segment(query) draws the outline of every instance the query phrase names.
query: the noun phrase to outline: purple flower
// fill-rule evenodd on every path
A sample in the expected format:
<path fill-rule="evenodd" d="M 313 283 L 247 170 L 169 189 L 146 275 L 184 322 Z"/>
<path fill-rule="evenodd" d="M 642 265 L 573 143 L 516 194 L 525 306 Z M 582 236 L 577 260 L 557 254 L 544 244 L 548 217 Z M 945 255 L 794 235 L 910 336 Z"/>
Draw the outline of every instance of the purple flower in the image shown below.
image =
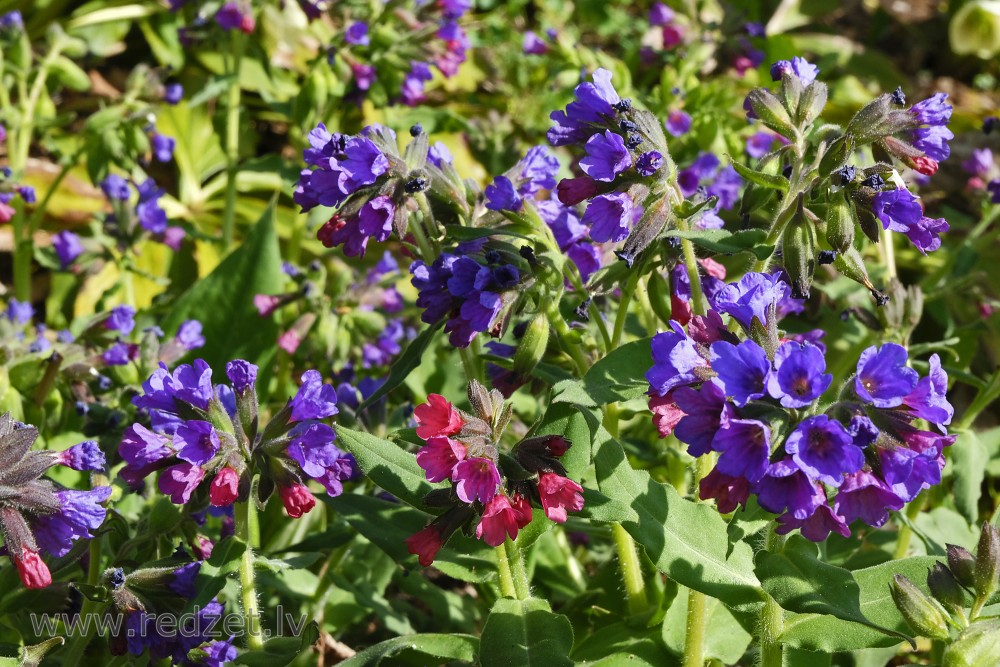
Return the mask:
<path fill-rule="evenodd" d="M 323 419 L 337 414 L 336 399 L 336 389 L 331 385 L 324 384 L 320 373 L 315 370 L 308 370 L 301 377 L 302 383 L 296 395 L 290 400 L 289 405 L 291 409 L 290 421 L 296 422 L 311 419 Z"/>
<path fill-rule="evenodd" d="M 202 333 L 202 324 L 197 320 L 187 320 L 179 326 L 175 339 L 180 346 L 185 350 L 193 350 L 204 346 L 206 341 Z"/>
<path fill-rule="evenodd" d="M 103 470 L 106 464 L 105 455 L 96 441 L 90 440 L 80 443 L 58 453 L 57 460 L 60 464 L 79 471 L 96 471 Z"/>
<path fill-rule="evenodd" d="M 201 562 L 195 561 L 183 565 L 174 571 L 172 581 L 166 585 L 172 592 L 181 597 L 188 598 L 194 598 L 197 594 L 196 580 L 200 572 Z"/>
<path fill-rule="evenodd" d="M 204 477 L 205 473 L 201 467 L 188 463 L 179 463 L 165 469 L 161 474 L 158 481 L 159 490 L 170 498 L 174 504 L 183 504 L 189 501 L 191 495 L 198 486 Z"/>
<path fill-rule="evenodd" d="M 787 408 L 802 408 L 811 404 L 823 394 L 832 382 L 832 375 L 824 373 L 826 369 L 824 356 L 821 349 L 812 344 L 789 341 L 779 346 L 774 357 L 775 370 L 768 378 L 768 391 L 773 398 L 780 399 L 781 405 Z"/>
<path fill-rule="evenodd" d="M 823 498 L 818 499 L 820 503 L 812 514 L 804 519 L 799 519 L 788 513 L 778 516 L 776 520 L 780 524 L 774 531 L 779 534 L 786 534 L 798 528 L 803 536 L 815 542 L 823 542 L 831 532 L 836 532 L 845 537 L 850 537 L 850 531 L 846 521 L 833 510 L 826 502 L 825 494 L 817 489 L 817 493 Z"/>
<path fill-rule="evenodd" d="M 641 216 L 643 211 L 642 207 L 635 204 L 628 194 L 621 192 L 614 192 L 596 196 L 589 202 L 583 217 L 583 222 L 591 227 L 590 235 L 593 240 L 599 242 L 618 242 L 623 240 L 627 237 L 632 226 Z"/>
<path fill-rule="evenodd" d="M 686 386 L 681 386 L 671 395 L 679 409 L 685 413 L 674 429 L 674 434 L 678 440 L 688 445 L 688 452 L 693 456 L 703 456 L 713 449 L 713 441 L 716 434 L 734 415 L 732 408 L 725 400 L 725 395 L 720 385 L 713 381 L 703 382 L 699 390 Z"/>
<path fill-rule="evenodd" d="M 764 131 L 760 131 L 750 136 L 746 142 L 746 152 L 752 158 L 758 159 L 769 153 L 777 137 L 772 133 Z"/>
<path fill-rule="evenodd" d="M 16 10 L 0 15 L 0 30 L 7 31 L 22 31 L 24 27 L 21 11 Z"/>
<path fill-rule="evenodd" d="M 126 365 L 138 356 L 138 347 L 119 340 L 103 352 L 101 356 L 104 363 L 109 366 L 119 366 Z"/>
<path fill-rule="evenodd" d="M 992 151 L 988 148 L 982 148 L 973 150 L 969 158 L 962 163 L 962 168 L 973 177 L 985 178 L 993 166 L 994 159 Z"/>
<path fill-rule="evenodd" d="M 687 113 L 680 110 L 674 110 L 669 113 L 667 119 L 664 124 L 667 131 L 671 136 L 678 137 L 683 135 L 690 131 L 692 123 L 692 117 Z"/>
<path fill-rule="evenodd" d="M 171 137 L 154 132 L 151 138 L 151 143 L 154 155 L 158 161 L 164 163 L 168 162 L 173 158 L 173 154 L 175 147 L 175 140 Z"/>
<path fill-rule="evenodd" d="M 411 68 L 404 79 L 401 92 L 404 104 L 411 106 L 416 106 L 426 99 L 424 91 L 424 84 L 433 78 L 430 67 L 427 63 L 419 61 L 411 61 Z"/>
<path fill-rule="evenodd" d="M 435 324 L 449 314 L 456 306 L 455 299 L 448 289 L 448 282 L 452 274 L 452 266 L 459 258 L 454 255 L 444 253 L 435 260 L 432 265 L 428 266 L 423 261 L 417 260 L 410 266 L 411 280 L 412 285 L 418 290 L 416 305 L 424 310 L 421 316 L 421 320 L 428 324 Z"/>
<path fill-rule="evenodd" d="M 858 361 L 855 382 L 855 391 L 860 398 L 878 408 L 893 408 L 902 404 L 904 400 L 917 385 L 919 376 L 916 371 L 906 366 L 908 354 L 905 348 L 895 343 L 885 343 L 879 348 L 873 345 L 862 352 Z"/>
<path fill-rule="evenodd" d="M 532 31 L 526 31 L 523 38 L 522 45 L 523 53 L 529 55 L 544 55 L 548 50 L 548 45 L 537 34 Z"/>
<path fill-rule="evenodd" d="M 29 302 L 22 302 L 15 298 L 11 298 L 8 303 L 8 308 L 6 312 L 7 319 L 12 323 L 23 325 L 29 323 L 32 319 L 34 315 L 34 310 Z"/>
<path fill-rule="evenodd" d="M 780 81 L 783 74 L 787 73 L 798 77 L 803 86 L 807 86 L 816 80 L 819 72 L 818 67 L 810 63 L 803 58 L 796 56 L 791 61 L 785 60 L 778 61 L 773 64 L 770 71 L 773 81 Z"/>
<path fill-rule="evenodd" d="M 935 354 L 929 358 L 929 375 L 918 380 L 913 390 L 903 399 L 903 403 L 915 417 L 923 419 L 940 427 L 950 423 L 954 414 L 954 408 L 947 399 L 948 376 L 941 365 L 939 356 Z"/>
<path fill-rule="evenodd" d="M 152 179 L 148 179 L 137 187 L 139 198 L 136 208 L 136 215 L 142 228 L 154 234 L 163 234 L 167 229 L 167 214 L 159 207 L 158 199 L 164 195 L 164 191 L 158 187 Z"/>
<path fill-rule="evenodd" d="M 581 280 L 586 283 L 592 275 L 598 271 L 602 266 L 603 254 L 596 246 L 590 243 L 582 242 L 577 242 L 564 249 L 567 256 L 573 264 L 575 264 L 581 276 Z"/>
<path fill-rule="evenodd" d="M 226 369 L 226 373 L 236 394 L 241 395 L 253 389 L 257 378 L 258 367 L 248 361 L 237 359 L 227 363 Z"/>
<path fill-rule="evenodd" d="M 107 512 L 102 505 L 111 495 L 111 487 L 102 486 L 89 491 L 61 490 L 54 492 L 61 506 L 54 513 L 38 516 L 33 525 L 36 542 L 41 549 L 56 557 L 62 557 L 70 551 L 73 542 L 79 539 L 88 539 L 94 537 L 93 531 L 97 530 L 103 522 Z"/>
<path fill-rule="evenodd" d="M 714 175 L 719 166 L 719 160 L 713 153 L 701 153 L 692 164 L 678 173 L 678 185 L 681 189 L 683 195 L 686 197 L 693 195 L 697 191 L 701 181 Z"/>
<path fill-rule="evenodd" d="M 949 223 L 942 218 L 934 219 L 925 217 L 921 217 L 916 223 L 912 225 L 904 232 L 907 237 L 922 254 L 937 250 L 941 245 L 939 234 L 946 232 L 950 229 Z"/>
<path fill-rule="evenodd" d="M 254 19 L 248 7 L 243 7 L 239 2 L 233 1 L 229 1 L 222 5 L 216 14 L 215 19 L 216 23 L 224 30 L 228 31 L 233 30 L 240 30 L 248 34 L 253 31 L 254 25 Z"/>
<path fill-rule="evenodd" d="M 663 26 L 672 22 L 675 16 L 674 11 L 662 2 L 654 2 L 649 11 L 648 16 L 649 23 L 654 26 Z"/>
<path fill-rule="evenodd" d="M 943 461 L 939 461 L 939 454 L 933 447 L 920 452 L 904 447 L 878 448 L 881 475 L 894 494 L 905 502 L 910 502 L 923 490 L 940 483 Z"/>
<path fill-rule="evenodd" d="M 663 159 L 662 154 L 657 151 L 653 150 L 644 153 L 640 155 L 636 162 L 636 169 L 639 174 L 646 177 L 651 176 L 659 170 L 663 163 Z"/>
<path fill-rule="evenodd" d="M 540 216 L 550 228 L 560 249 L 564 250 L 573 244 L 586 238 L 589 229 L 582 223 L 574 208 L 562 205 L 558 200 L 553 199 L 536 202 L 536 208 Z"/>
<path fill-rule="evenodd" d="M 64 270 L 68 267 L 84 252 L 84 248 L 79 238 L 75 233 L 66 230 L 56 233 L 52 238 L 52 244 L 61 266 Z"/>
<path fill-rule="evenodd" d="M 615 113 L 615 105 L 620 103 L 621 99 L 611 83 L 612 73 L 608 70 L 601 68 L 593 72 L 593 81 L 579 84 L 574 90 L 576 99 L 568 105 L 565 111 L 556 111 L 549 115 L 556 124 L 546 133 L 550 144 L 557 146 L 566 145 L 585 141 L 596 130 L 588 125 L 612 119 Z"/>
<path fill-rule="evenodd" d="M 219 436 L 210 422 L 198 420 L 189 420 L 179 427 L 174 435 L 173 444 L 176 451 L 177 458 L 194 464 L 203 465 L 212 459 L 218 451 L 221 445 Z"/>
<path fill-rule="evenodd" d="M 731 165 L 729 165 L 719 171 L 708 185 L 706 191 L 709 196 L 715 196 L 719 198 L 718 207 L 724 210 L 732 208 L 739 199 L 739 192 L 743 182 L 742 179 Z"/>
<path fill-rule="evenodd" d="M 842 516 L 848 524 L 859 518 L 873 527 L 879 527 L 888 520 L 888 511 L 899 511 L 906 503 L 894 493 L 890 487 L 871 472 L 863 470 L 846 476 L 835 499 L 834 509 L 836 513 Z"/>
<path fill-rule="evenodd" d="M 130 197 L 130 191 L 128 181 L 116 174 L 110 174 L 99 184 L 102 190 L 108 199 L 123 201 L 127 201 Z"/>
<path fill-rule="evenodd" d="M 23 201 L 28 204 L 34 204 L 37 200 L 36 192 L 33 186 L 20 185 L 17 189 L 17 191 Z"/>
<path fill-rule="evenodd" d="M 447 323 L 446 330 L 451 334 L 450 341 L 457 347 L 467 347 L 476 333 L 490 330 L 493 322 L 499 314 L 503 304 L 499 294 L 485 292 L 475 292 L 460 307 L 459 318 L 454 318 Z"/>
<path fill-rule="evenodd" d="M 746 329 L 750 329 L 754 318 L 758 319 L 766 329 L 771 315 L 780 316 L 783 309 L 794 308 L 796 304 L 786 304 L 791 300 L 791 288 L 778 274 L 748 273 L 737 282 L 726 285 L 716 293 L 713 305 L 715 310 L 730 315 Z"/>
<path fill-rule="evenodd" d="M 914 117 L 917 124 L 928 126 L 945 126 L 951 118 L 953 107 L 946 102 L 948 95 L 945 93 L 937 93 L 930 97 L 915 104 L 908 110 Z"/>
<path fill-rule="evenodd" d="M 785 449 L 803 472 L 812 480 L 822 482 L 837 488 L 841 483 L 844 474 L 857 472 L 864 464 L 864 456 L 862 450 L 854 444 L 851 436 L 840 422 L 831 419 L 826 415 L 822 414 L 804 419 L 787 438 L 785 444 Z"/>
<path fill-rule="evenodd" d="M 718 379 L 726 395 L 732 397 L 735 404 L 740 407 L 744 406 L 751 400 L 763 397 L 770 373 L 770 363 L 764 350 L 756 343 L 750 340 L 746 340 L 737 345 L 724 341 L 714 342 L 710 348 L 712 369 L 718 373 Z M 735 474 L 723 469 L 722 473 Z"/>
<path fill-rule="evenodd" d="M 757 494 L 759 504 L 765 509 L 778 515 L 787 510 L 792 518 L 803 520 L 812 515 L 820 503 L 820 497 L 825 503 L 825 495 L 817 492 L 817 487 L 789 456 L 769 465 L 765 474 L 757 483 L 754 490 Z"/>
<path fill-rule="evenodd" d="M 472 6 L 472 0 L 439 0 L 439 4 L 445 18 L 454 20 L 459 18 L 467 12 Z"/>
<path fill-rule="evenodd" d="M 585 143 L 586 156 L 580 162 L 580 167 L 587 175 L 596 180 L 608 182 L 613 181 L 616 176 L 632 166 L 632 158 L 621 136 L 610 131 L 606 131 L 602 134 L 595 134 Z"/>
<path fill-rule="evenodd" d="M 168 441 L 165 437 L 155 433 L 140 424 L 136 423 L 126 429 L 118 449 L 118 453 L 130 468 L 138 470 L 145 469 L 158 462 L 172 455 L 173 451 L 168 445 Z"/>
<path fill-rule="evenodd" d="M 383 174 L 388 170 L 389 166 L 388 160 L 378 147 L 369 139 L 365 137 L 353 137 L 347 141 L 344 151 L 345 159 L 340 162 L 342 173 L 341 179 L 344 183 L 344 188 L 347 193 L 353 193 L 362 186 L 371 185 Z"/>
<path fill-rule="evenodd" d="M 996 204 L 1000 204 L 1000 179 L 994 179 L 987 184 L 987 190 L 991 196 L 991 203 Z"/>
<path fill-rule="evenodd" d="M 368 25 L 362 21 L 357 21 L 348 28 L 345 33 L 345 41 L 349 44 L 360 46 L 368 46 L 370 43 L 370 38 L 368 34 Z"/>
<path fill-rule="evenodd" d="M 445 144 L 439 141 L 429 147 L 427 161 L 442 170 L 445 164 L 449 165 L 453 164 L 453 157 Z"/>
<path fill-rule="evenodd" d="M 326 424 L 313 423 L 303 428 L 296 427 L 292 432 L 293 438 L 287 448 L 288 455 L 296 462 L 307 476 L 325 483 L 329 495 L 334 496 L 339 495 L 343 489 L 341 481 L 350 475 L 350 465 L 344 466 L 347 462 L 345 453 L 335 446 L 335 431 Z"/>
<path fill-rule="evenodd" d="M 533 195 L 542 189 L 551 190 L 556 187 L 556 175 L 559 169 L 559 161 L 546 146 L 534 146 L 528 150 L 525 156 L 517 163 L 521 166 L 520 175 L 522 181 L 518 187 L 518 192 L 523 196 Z"/>
<path fill-rule="evenodd" d="M 118 331 L 124 335 L 131 333 L 135 326 L 134 316 L 135 314 L 135 309 L 127 305 L 121 305 L 112 309 L 110 313 L 103 323 L 104 328 L 113 331 Z"/>
<path fill-rule="evenodd" d="M 922 151 L 929 157 L 941 162 L 950 156 L 950 147 L 947 142 L 954 138 L 954 133 L 945 126 L 934 126 L 925 128 L 919 128 L 911 132 L 913 146 Z"/>
<path fill-rule="evenodd" d="M 708 369 L 709 362 L 700 355 L 693 341 L 687 335 L 679 323 L 671 320 L 670 325 L 672 330 L 655 335 L 651 342 L 653 365 L 647 372 L 645 376 L 650 385 L 650 391 L 659 396 L 663 396 L 674 388 L 699 382 L 704 378 L 703 371 Z"/>
<path fill-rule="evenodd" d="M 712 441 L 712 449 L 721 453 L 716 467 L 721 473 L 734 477 L 743 477 L 752 483 L 759 481 L 768 468 L 768 460 L 770 453 L 770 430 L 763 422 L 747 419 L 729 419 L 716 433 Z"/>
<path fill-rule="evenodd" d="M 513 184 L 508 177 L 502 175 L 494 178 L 493 183 L 485 188 L 486 204 L 486 208 L 490 210 L 499 211 L 507 210 L 512 211 L 519 211 L 522 205 L 522 200 Z"/>
<path fill-rule="evenodd" d="M 456 483 L 455 489 L 456 494 L 462 501 L 470 504 L 476 501 L 487 504 L 496 494 L 501 480 L 498 470 L 491 459 L 474 457 L 461 460 L 453 467 L 451 479 Z"/>
<path fill-rule="evenodd" d="M 171 105 L 175 105 L 179 103 L 183 97 L 184 91 L 183 86 L 178 83 L 165 84 L 163 98 L 166 103 Z"/>

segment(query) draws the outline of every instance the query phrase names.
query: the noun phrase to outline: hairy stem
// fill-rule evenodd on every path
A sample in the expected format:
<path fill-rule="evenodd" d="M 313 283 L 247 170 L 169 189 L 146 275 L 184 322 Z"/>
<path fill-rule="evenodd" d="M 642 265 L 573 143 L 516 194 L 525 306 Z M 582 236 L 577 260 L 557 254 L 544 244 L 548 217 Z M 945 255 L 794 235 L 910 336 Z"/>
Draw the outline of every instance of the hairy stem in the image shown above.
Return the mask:
<path fill-rule="evenodd" d="M 760 649 L 759 667 L 782 667 L 783 653 L 780 637 L 783 631 L 783 610 L 771 596 L 767 594 L 765 603 L 760 614 L 758 626 L 758 641 Z M 765 550 L 771 552 L 778 550 L 783 542 L 783 537 L 775 533 L 773 528 L 768 528 L 765 546 Z"/>
<path fill-rule="evenodd" d="M 232 242 L 235 223 L 236 184 L 239 156 L 240 124 L 240 106 L 241 96 L 240 75 L 244 46 L 244 35 L 238 31 L 231 31 L 231 54 L 230 75 L 234 78 L 227 92 L 226 115 L 226 147 L 227 173 L 225 205 L 223 217 L 222 244 L 224 249 L 228 249 Z"/>
<path fill-rule="evenodd" d="M 263 647 L 258 596 L 256 589 L 254 557 L 254 549 L 259 542 L 259 525 L 253 498 L 257 480 L 255 479 L 252 485 L 251 497 L 246 501 L 235 503 L 236 535 L 246 543 L 246 548 L 241 558 L 239 568 L 239 577 L 241 592 L 241 602 L 249 650 L 258 650 Z"/>
<path fill-rule="evenodd" d="M 636 545 L 632 537 L 621 525 L 616 523 L 612 525 L 612 532 L 617 552 L 627 597 L 628 607 L 630 614 L 637 615 L 644 613 L 648 608 L 648 600 L 646 595 L 644 579 Z"/>
<path fill-rule="evenodd" d="M 522 600 L 527 599 L 530 595 L 529 582 L 519 547 L 508 537 L 503 544 L 495 548 L 497 560 L 501 594 L 502 596 Z"/>

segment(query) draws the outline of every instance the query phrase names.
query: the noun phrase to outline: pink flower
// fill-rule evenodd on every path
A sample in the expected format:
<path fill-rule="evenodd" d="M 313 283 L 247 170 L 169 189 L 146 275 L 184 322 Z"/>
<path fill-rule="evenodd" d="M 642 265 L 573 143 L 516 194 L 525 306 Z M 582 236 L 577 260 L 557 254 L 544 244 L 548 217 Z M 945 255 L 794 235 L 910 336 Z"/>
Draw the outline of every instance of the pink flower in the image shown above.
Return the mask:
<path fill-rule="evenodd" d="M 675 24 L 669 24 L 662 27 L 663 43 L 663 47 L 666 51 L 674 48 L 682 43 L 684 35 L 680 27 Z"/>
<path fill-rule="evenodd" d="M 592 197 L 597 194 L 598 187 L 596 181 L 587 176 L 583 176 L 574 178 L 561 180 L 557 186 L 557 195 L 560 202 L 567 206 L 572 206 Z"/>
<path fill-rule="evenodd" d="M 265 317 L 270 316 L 277 308 L 281 302 L 281 297 L 273 295 L 257 294 L 253 298 L 254 305 L 257 309 L 260 316 Z"/>
<path fill-rule="evenodd" d="M 295 329 L 293 328 L 281 334 L 277 341 L 277 346 L 289 354 L 293 354 L 301 343 L 302 341 L 301 337 Z"/>
<path fill-rule="evenodd" d="M 289 517 L 298 518 L 307 513 L 314 507 L 316 503 L 315 499 L 309 489 L 300 483 L 295 483 L 290 486 L 279 486 L 279 495 Z"/>
<path fill-rule="evenodd" d="M 172 502 L 176 504 L 183 504 L 189 501 L 191 495 L 200 483 L 204 477 L 204 470 L 199 466 L 186 462 L 174 465 L 164 470 L 159 479 L 158 485 L 161 492 L 170 496 Z"/>
<path fill-rule="evenodd" d="M 476 536 L 491 546 L 500 546 L 508 535 L 512 540 L 516 539 L 519 529 L 529 524 L 531 520 L 531 507 L 526 499 L 518 495 L 514 497 L 513 502 L 504 495 L 498 494 L 486 505 L 482 518 L 476 529 Z"/>
<path fill-rule="evenodd" d="M 449 401 L 439 394 L 430 394 L 426 403 L 415 407 L 413 415 L 418 425 L 416 432 L 417 436 L 425 440 L 438 436 L 448 436 L 456 434 L 462 429 L 463 421 L 460 414 Z"/>
<path fill-rule="evenodd" d="M 196 557 L 200 560 L 206 560 L 210 558 L 214 549 L 214 544 L 210 538 L 199 534 L 192 545 L 192 549 Z"/>
<path fill-rule="evenodd" d="M 451 478 L 455 466 L 466 457 L 467 449 L 462 443 L 443 436 L 429 438 L 427 444 L 418 451 L 416 458 L 418 465 L 426 471 L 428 480 L 435 483 Z"/>
<path fill-rule="evenodd" d="M 5 223 L 10 221 L 16 212 L 14 208 L 3 202 L 0 202 L 0 223 Z"/>
<path fill-rule="evenodd" d="M 36 551 L 32 551 L 26 547 L 22 547 L 21 555 L 11 555 L 23 585 L 29 589 L 40 589 L 49 586 L 52 582 L 51 574 L 47 566 Z"/>
<path fill-rule="evenodd" d="M 734 511 L 741 504 L 745 505 L 750 491 L 750 483 L 745 477 L 733 477 L 719 472 L 716 467 L 700 482 L 699 496 L 703 501 L 714 497 L 717 502 L 717 508 L 720 513 L 726 514 Z"/>
<path fill-rule="evenodd" d="M 425 528 L 406 539 L 407 546 L 409 553 L 417 555 L 421 565 L 427 567 L 432 564 L 437 554 L 443 546 L 443 539 L 440 529 L 434 524 L 430 524 Z"/>
<path fill-rule="evenodd" d="M 686 414 L 677 406 L 672 397 L 672 392 L 668 392 L 665 396 L 654 396 L 650 398 L 649 407 L 653 414 L 653 423 L 662 438 L 668 437 L 679 422 Z"/>
<path fill-rule="evenodd" d="M 457 482 L 456 491 L 459 498 L 463 501 L 470 504 L 476 500 L 486 504 L 494 498 L 501 480 L 498 470 L 492 460 L 476 457 L 463 460 L 455 465 L 451 475 L 452 481 Z"/>
<path fill-rule="evenodd" d="M 554 522 L 563 523 L 567 520 L 567 510 L 576 512 L 581 510 L 584 506 L 583 489 L 577 482 L 553 473 L 545 473 L 539 476 L 538 488 L 542 507 L 547 517 Z"/>
<path fill-rule="evenodd" d="M 220 507 L 228 506 L 234 503 L 238 497 L 238 492 L 239 476 L 236 471 L 229 467 L 225 467 L 218 472 L 211 483 L 209 491 L 210 502 L 213 506 Z"/>

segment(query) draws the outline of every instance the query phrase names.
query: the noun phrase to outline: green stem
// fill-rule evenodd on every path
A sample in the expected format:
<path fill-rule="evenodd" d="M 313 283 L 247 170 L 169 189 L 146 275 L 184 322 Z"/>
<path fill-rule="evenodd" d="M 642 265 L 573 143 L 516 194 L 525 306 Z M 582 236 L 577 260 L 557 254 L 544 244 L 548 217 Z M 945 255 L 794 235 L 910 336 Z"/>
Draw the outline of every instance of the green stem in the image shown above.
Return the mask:
<path fill-rule="evenodd" d="M 583 353 L 580 344 L 572 342 L 572 333 L 558 308 L 558 299 L 549 300 L 546 310 L 550 323 L 554 326 L 557 337 L 563 349 L 572 359 L 581 378 L 585 375 L 590 365 Z"/>
<path fill-rule="evenodd" d="M 81 660 L 92 637 L 90 630 L 92 626 L 90 619 L 92 615 L 103 613 L 105 605 L 85 596 L 80 612 L 79 618 L 83 619 L 82 626 L 87 632 L 76 635 L 72 638 L 66 650 L 66 656 L 61 664 L 68 665 L 75 665 L 82 664 Z M 102 537 L 99 535 L 90 541 L 88 548 L 89 561 L 87 579 L 87 584 L 91 586 L 98 586 L 102 573 Z"/>
<path fill-rule="evenodd" d="M 529 582 L 519 548 L 509 537 L 504 543 L 495 549 L 498 567 L 501 595 L 521 600 L 527 599 L 530 595 Z"/>
<path fill-rule="evenodd" d="M 979 414 L 995 400 L 1000 396 L 1000 371 L 996 371 L 989 380 L 986 385 L 981 388 L 969 406 L 964 412 L 962 418 L 953 426 L 953 431 L 959 432 L 970 428 Z"/>
<path fill-rule="evenodd" d="M 238 31 L 231 31 L 231 56 L 232 60 L 229 74 L 234 78 L 227 92 L 226 115 L 226 146 L 227 174 L 225 204 L 223 219 L 222 241 L 223 249 L 227 250 L 232 242 L 235 223 L 236 184 L 239 156 L 240 124 L 240 104 L 241 96 L 240 75 L 244 46 L 244 36 Z"/>
<path fill-rule="evenodd" d="M 704 646 L 707 600 L 707 596 L 703 593 L 689 588 L 686 623 L 684 667 L 701 667 L 704 662 Z M 710 454 L 696 458 L 693 474 L 693 493 L 697 498 L 700 481 L 710 472 L 713 462 Z"/>
<path fill-rule="evenodd" d="M 692 299 L 692 307 L 694 314 L 703 315 L 708 312 L 708 305 L 702 287 L 699 268 L 693 244 L 690 240 L 681 238 L 682 251 L 691 289 Z M 677 220 L 678 229 L 685 232 L 689 230 L 686 218 Z"/>
<path fill-rule="evenodd" d="M 770 595 L 766 595 L 766 600 L 761 611 L 758 627 L 758 641 L 760 650 L 759 667 L 782 667 L 783 661 L 783 651 L 780 638 L 783 631 L 784 613 L 782 609 Z M 783 542 L 783 537 L 776 534 L 773 529 L 769 527 L 765 544 L 765 551 L 773 552 L 779 549 Z"/>
<path fill-rule="evenodd" d="M 912 537 L 912 529 L 908 523 L 901 523 L 898 531 L 896 547 L 894 554 L 894 559 L 899 560 L 906 557 Z M 911 502 L 906 510 L 906 517 L 911 521 L 915 520 L 917 516 L 923 509 L 926 494 L 921 494 Z"/>
<path fill-rule="evenodd" d="M 251 497 L 246 501 L 236 503 L 235 511 L 236 519 L 236 535 L 246 542 L 246 548 L 241 558 L 239 568 L 239 578 L 241 590 L 241 600 L 248 645 L 249 650 L 260 650 L 263 646 L 258 598 L 255 583 L 254 549 L 259 542 L 259 528 L 254 499 L 253 488 L 256 484 L 256 478 L 252 486 Z"/>
<path fill-rule="evenodd" d="M 648 602 L 645 589 L 645 583 L 636 545 L 630 534 L 620 524 L 614 523 L 612 527 L 613 538 L 615 543 L 627 598 L 629 613 L 633 615 L 639 615 L 648 610 Z"/>
<path fill-rule="evenodd" d="M 623 334 L 625 323 L 632 297 L 637 288 L 640 272 L 637 268 L 633 269 L 622 292 L 615 318 L 609 352 L 613 351 L 619 347 Z"/>

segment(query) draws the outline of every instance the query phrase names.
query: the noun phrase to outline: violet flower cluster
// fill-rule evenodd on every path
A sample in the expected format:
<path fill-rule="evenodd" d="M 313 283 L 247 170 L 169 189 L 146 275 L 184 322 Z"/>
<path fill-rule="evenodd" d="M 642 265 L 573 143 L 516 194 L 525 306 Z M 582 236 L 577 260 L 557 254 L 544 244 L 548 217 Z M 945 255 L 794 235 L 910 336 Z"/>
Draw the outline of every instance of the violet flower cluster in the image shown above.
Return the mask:
<path fill-rule="evenodd" d="M 816 336 L 777 338 L 777 319 L 797 307 L 789 285 L 776 275 L 751 273 L 715 293 L 709 314 L 692 317 L 686 329 L 672 321 L 670 330 L 652 338 L 653 365 L 646 375 L 655 425 L 663 437 L 672 434 L 687 445 L 691 456 L 719 455 L 713 471 L 700 482 L 700 497 L 716 499 L 720 512 L 732 512 L 753 494 L 762 508 L 776 514 L 781 535 L 798 528 L 809 540 L 822 541 L 833 531 L 847 537 L 855 520 L 879 527 L 923 490 L 940 482 L 944 461 L 942 450 L 956 438 L 945 434 L 954 412 L 946 397 L 948 379 L 936 354 L 930 358 L 930 372 L 924 378 L 907 366 L 907 349 L 891 342 L 862 352 L 855 375 L 845 383 L 836 400 L 823 407 L 821 400 L 834 381 L 826 370 L 825 349 Z M 741 340 L 727 329 L 721 314 L 737 322 L 747 337 Z M 938 431 L 920 428 L 921 419 Z"/>
<path fill-rule="evenodd" d="M 260 475 L 260 500 L 264 501 L 275 488 L 289 516 L 298 518 L 315 506 L 315 499 L 306 484 L 311 480 L 320 483 L 331 497 L 343 492 L 342 482 L 354 473 L 353 458 L 336 447 L 334 429 L 323 421 L 337 414 L 337 393 L 334 387 L 323 383 L 318 371 L 307 371 L 295 396 L 260 430 L 256 389 L 257 366 L 239 359 L 228 363 L 225 371 L 230 384 L 212 384 L 213 370 L 200 358 L 191 365 L 183 364 L 171 373 L 164 363 L 143 385 L 143 393 L 133 398 L 133 403 L 148 414 L 152 429 L 138 422 L 127 428 L 118 450 L 126 464 L 119 474 L 129 485 L 138 486 L 148 475 L 159 473 L 158 488 L 176 504 L 207 500 L 212 506 L 223 507 L 248 499 L 252 476 Z"/>
<path fill-rule="evenodd" d="M 426 403 L 415 407 L 416 434 L 426 443 L 417 454 L 417 461 L 431 483 L 451 482 L 450 488 L 432 492 L 427 504 L 447 509 L 424 529 L 407 539 L 408 552 L 418 555 L 421 565 L 430 566 L 438 552 L 456 530 L 475 525 L 475 536 L 491 546 L 500 546 L 508 537 L 513 540 L 532 520 L 532 504 L 541 507 L 547 518 L 557 523 L 565 523 L 569 512 L 580 512 L 584 503 L 581 486 L 566 476 L 566 470 L 558 460 L 572 444 L 560 436 L 544 436 L 522 440 L 509 454 L 499 451 L 499 442 L 512 413 L 499 391 L 488 392 L 474 380 L 469 386 L 469 397 L 476 414 L 463 413 L 441 395 L 430 394 Z"/>
<path fill-rule="evenodd" d="M 106 465 L 104 453 L 95 441 L 86 441 L 62 451 L 40 451 L 31 449 L 39 433 L 36 428 L 13 420 L 7 412 L 0 417 L 0 486 L 4 491 L 0 500 L 0 530 L 4 538 L 4 550 L 13 563 L 24 586 L 31 589 L 44 588 L 52 583 L 51 573 L 42 556 L 62 557 L 70 551 L 77 540 L 92 538 L 103 522 L 106 513 L 103 504 L 110 497 L 111 487 L 99 486 L 87 491 L 62 488 L 43 475 L 54 466 L 59 465 L 82 471 L 101 471 Z"/>
<path fill-rule="evenodd" d="M 99 185 L 111 204 L 112 212 L 105 219 L 106 227 L 110 233 L 126 245 L 132 245 L 138 237 L 144 233 L 153 239 L 166 245 L 175 251 L 179 250 L 186 233 L 182 227 L 170 225 L 167 215 L 158 201 L 166 194 L 151 178 L 139 183 L 130 182 L 117 174 L 109 174 Z M 65 267 L 73 262 L 80 253 L 59 254 L 60 263 Z"/>

